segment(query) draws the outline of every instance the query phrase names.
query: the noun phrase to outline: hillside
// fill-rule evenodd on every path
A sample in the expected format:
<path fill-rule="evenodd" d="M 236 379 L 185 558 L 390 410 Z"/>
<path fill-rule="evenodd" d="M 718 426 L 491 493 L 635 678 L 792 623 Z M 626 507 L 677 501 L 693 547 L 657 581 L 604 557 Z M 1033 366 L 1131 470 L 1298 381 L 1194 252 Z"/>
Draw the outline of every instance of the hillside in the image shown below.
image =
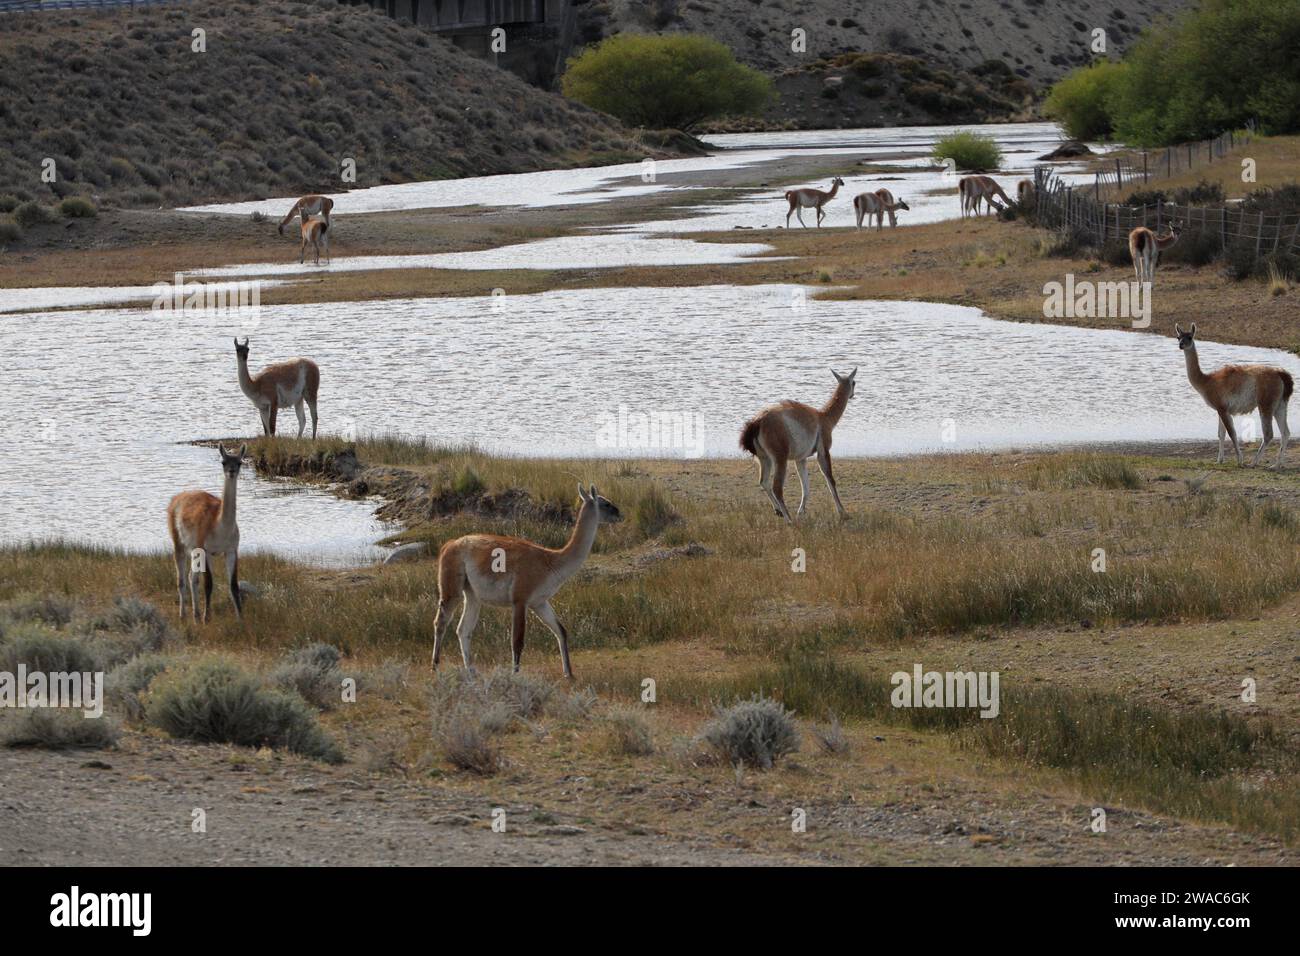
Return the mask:
<path fill-rule="evenodd" d="M 202 1 L 99 12 L 5 14 L 0 42 L 0 193 L 47 202 L 55 195 L 88 194 L 102 204 L 155 207 L 349 188 L 340 174 L 343 159 L 355 159 L 356 187 L 434 178 L 511 172 L 634 159 L 661 152 L 641 145 L 615 121 L 463 53 L 435 35 L 365 8 L 306 2 Z M 39 175 L 45 158 L 55 159 L 58 180 L 48 185 Z M 206 52 L 191 51 L 195 28 L 205 30 Z"/>
<path fill-rule="evenodd" d="M 823 80 L 840 74 L 826 69 L 827 63 L 846 54 L 883 53 L 914 57 L 938 77 L 922 81 L 949 87 L 942 92 L 972 101 L 978 119 L 1013 118 L 1023 109 L 1024 89 L 1009 90 L 987 80 L 1003 72 L 1040 92 L 1071 68 L 1089 60 L 1091 32 L 1098 27 L 1107 30 L 1107 55 L 1116 56 L 1153 20 L 1191 5 L 1189 0 L 1071 0 L 1069 4 L 1045 0 L 874 0 L 870 4 L 831 0 L 578 0 L 580 43 L 590 43 L 618 31 L 706 33 L 728 45 L 742 61 L 774 76 L 782 98 L 765 118 L 772 124 L 802 126 L 896 125 L 950 119 L 953 104 L 924 90 L 905 96 L 911 84 L 888 84 L 875 95 L 839 97 L 840 102 L 817 102 Z M 796 27 L 806 31 L 806 52 L 791 52 L 791 33 Z M 823 98 L 837 100 L 835 92 Z"/>

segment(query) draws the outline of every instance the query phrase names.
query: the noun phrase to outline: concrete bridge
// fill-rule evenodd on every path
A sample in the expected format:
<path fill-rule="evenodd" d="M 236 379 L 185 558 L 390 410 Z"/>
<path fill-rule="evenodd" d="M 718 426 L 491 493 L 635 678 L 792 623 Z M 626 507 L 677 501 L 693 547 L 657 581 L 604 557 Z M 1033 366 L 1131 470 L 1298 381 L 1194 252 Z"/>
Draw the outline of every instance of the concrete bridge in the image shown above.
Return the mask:
<path fill-rule="evenodd" d="M 539 86 L 551 87 L 572 46 L 575 27 L 575 15 L 572 0 L 350 0 L 355 4 L 364 3 L 395 18 L 413 23 L 449 37 L 454 44 L 477 56 L 485 57 Z M 506 31 L 504 52 L 492 51 L 492 31 L 499 26 Z"/>

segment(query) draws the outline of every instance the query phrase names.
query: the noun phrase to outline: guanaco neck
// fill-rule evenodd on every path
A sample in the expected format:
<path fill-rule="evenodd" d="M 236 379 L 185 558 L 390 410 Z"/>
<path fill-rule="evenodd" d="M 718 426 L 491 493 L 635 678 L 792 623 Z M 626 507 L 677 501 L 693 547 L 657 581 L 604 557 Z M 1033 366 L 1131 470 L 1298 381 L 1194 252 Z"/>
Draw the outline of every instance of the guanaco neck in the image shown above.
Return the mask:
<path fill-rule="evenodd" d="M 559 551 L 561 557 L 560 568 L 566 578 L 575 573 L 585 561 L 593 548 L 599 521 L 598 510 L 595 503 L 584 501 L 569 540 Z"/>
<path fill-rule="evenodd" d="M 1177 240 L 1178 235 L 1171 232 L 1162 237 L 1157 235 L 1155 238 L 1156 249 L 1162 250 L 1171 245 Z"/>
<path fill-rule="evenodd" d="M 1204 392 L 1207 377 L 1200 367 L 1195 344 L 1190 344 L 1184 351 L 1188 377 L 1190 382 L 1198 392 Z"/>
<path fill-rule="evenodd" d="M 248 371 L 246 356 L 237 356 L 239 385 L 242 392 L 251 399 L 256 399 L 258 396 L 258 391 Z"/>
<path fill-rule="evenodd" d="M 221 508 L 218 519 L 218 524 L 226 528 L 234 526 L 236 521 L 237 476 L 226 475 L 224 481 Z"/>
<path fill-rule="evenodd" d="M 838 190 L 839 186 L 839 182 L 834 182 L 831 189 L 825 195 L 826 202 L 827 201 L 835 196 Z"/>
<path fill-rule="evenodd" d="M 837 384 L 836 388 L 827 404 L 820 411 L 823 427 L 831 430 L 838 423 L 846 408 L 849 395 L 848 385 L 842 382 Z"/>

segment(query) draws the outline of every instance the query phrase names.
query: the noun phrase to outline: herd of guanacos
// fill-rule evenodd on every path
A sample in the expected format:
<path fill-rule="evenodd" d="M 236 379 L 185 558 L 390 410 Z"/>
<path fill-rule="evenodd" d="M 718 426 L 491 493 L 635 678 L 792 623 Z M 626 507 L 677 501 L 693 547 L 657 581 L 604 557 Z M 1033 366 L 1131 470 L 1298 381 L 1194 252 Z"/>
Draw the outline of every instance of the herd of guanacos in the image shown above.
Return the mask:
<path fill-rule="evenodd" d="M 556 636 L 565 677 L 572 678 L 567 631 L 550 603 L 557 590 L 581 568 L 593 546 L 599 525 L 623 520 L 618 507 L 595 488 L 578 486 L 579 511 L 567 543 L 552 549 L 518 537 L 475 533 L 447 541 L 439 551 L 437 566 L 439 597 L 431 664 L 436 671 L 456 601 L 463 602 L 456 633 L 464 666 L 471 667 L 470 640 L 483 604 L 512 608 L 512 661 L 515 672 L 520 667 L 529 610 Z M 800 480 L 802 497 L 795 516 L 804 515 L 809 496 L 807 461 L 815 457 L 841 519 L 847 515 L 838 495 L 830 455 L 832 434 L 856 388 L 856 368 L 845 375 L 832 370 L 836 385 L 829 400 L 819 408 L 789 400 L 765 409 L 743 425 L 739 446 L 760 462 L 759 484 L 779 517 L 793 521 L 782 495 L 788 462 L 793 461 Z M 197 489 L 176 494 L 168 505 L 167 520 L 176 564 L 179 613 L 184 620 L 187 588 L 195 622 L 199 622 L 198 581 L 204 580 L 203 623 L 209 621 L 213 582 L 210 558 L 223 555 L 235 614 L 243 619 L 238 570 L 237 480 L 247 446 L 232 452 L 218 446 L 225 481 L 221 498 Z M 1280 445 L 1276 467 L 1281 468 L 1289 437 L 1286 412 L 1295 384 L 1289 371 L 1266 365 L 1229 365 L 1207 374 L 1199 368 L 1193 323 L 1188 331 L 1174 325 L 1190 383 L 1219 417 L 1218 464 L 1223 461 L 1225 435 L 1230 437 L 1240 467 L 1245 462 L 1231 416 L 1260 412 L 1263 436 L 1252 464 L 1257 465 L 1278 424 Z M 295 408 L 299 439 L 305 432 L 304 404 L 310 410 L 313 440 L 317 432 L 318 365 L 304 357 L 270 365 L 254 377 L 248 370 L 249 340 L 235 341 L 239 388 L 258 410 L 265 436 L 275 436 L 278 409 Z M 308 243 L 327 249 L 333 200 L 320 194 L 298 199 L 279 225 L 279 232 L 298 215 L 302 223 L 302 257 Z M 879 229 L 886 213 L 894 227 L 896 210 L 909 208 L 885 189 L 855 197 L 858 225 L 874 214 Z M 980 200 L 996 207 L 994 196 L 1010 199 L 990 177 L 972 176 L 958 183 L 963 213 L 977 213 Z M 815 207 L 820 226 L 824 206 L 844 182 L 836 176 L 830 190 L 798 189 L 786 193 L 790 214 Z M 1152 252 L 1177 239 L 1176 224 L 1168 235 L 1130 238 L 1139 280 L 1154 267 Z"/>

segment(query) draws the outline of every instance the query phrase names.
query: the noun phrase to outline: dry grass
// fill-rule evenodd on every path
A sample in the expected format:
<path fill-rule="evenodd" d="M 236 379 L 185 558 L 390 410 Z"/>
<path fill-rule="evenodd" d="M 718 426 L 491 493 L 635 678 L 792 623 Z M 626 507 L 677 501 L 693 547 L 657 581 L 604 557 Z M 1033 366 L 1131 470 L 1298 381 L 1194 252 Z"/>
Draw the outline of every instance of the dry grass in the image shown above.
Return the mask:
<path fill-rule="evenodd" d="M 814 734 L 842 774 L 861 773 L 860 741 L 873 725 L 897 720 L 876 693 L 897 662 L 978 653 L 1006 669 L 1029 628 L 1091 635 L 1025 664 L 1047 684 L 1033 685 L 1020 669 L 1005 679 L 1004 720 L 994 729 L 943 716 L 905 725 L 1007 768 L 1023 765 L 1096 801 L 1115 799 L 1177 815 L 1293 838 L 1282 782 L 1295 779 L 1288 744 L 1274 730 L 1275 708 L 1237 717 L 1219 688 L 1195 684 L 1217 654 L 1230 675 L 1242 646 L 1223 638 L 1300 590 L 1300 490 L 1295 475 L 1212 467 L 1196 460 L 1083 453 L 942 456 L 898 461 L 843 461 L 837 470 L 851 518 L 840 525 L 816 497 L 811 517 L 793 530 L 776 521 L 755 491 L 748 462 L 694 462 L 689 475 L 671 463 L 582 462 L 583 475 L 627 509 L 651 494 L 669 499 L 681 518 L 664 535 L 704 545 L 698 556 L 645 561 L 649 543 L 631 522 L 602 531 L 600 550 L 555 601 L 570 633 L 576 672 L 612 704 L 633 703 L 647 674 L 661 683 L 654 736 L 696 736 L 713 706 L 760 693 L 778 698 L 804 721 L 843 720 Z M 361 704 L 321 716 L 327 731 L 346 729 L 350 753 L 382 750 L 381 772 L 406 773 L 432 761 L 485 775 L 508 764 L 515 789 L 558 764 L 584 774 L 589 764 L 671 761 L 667 746 L 647 754 L 639 720 L 615 727 L 588 695 L 559 690 L 532 675 L 558 675 L 554 644 L 535 627 L 524 658 L 525 686 L 511 679 L 467 705 L 423 704 L 425 688 L 454 688 L 463 677 L 451 661 L 431 686 L 427 668 L 436 590 L 432 561 L 330 573 L 256 555 L 246 560 L 246 577 L 266 586 L 240 626 L 225 607 L 208 627 L 179 624 L 181 639 L 231 655 L 255 673 L 272 670 L 285 653 L 315 640 L 337 646 L 359 670 L 410 663 L 402 701 L 363 692 Z M 60 621 L 72 613 L 63 602 L 29 597 L 54 592 L 106 607 L 115 595 L 136 595 L 169 608 L 174 581 L 163 554 L 139 556 L 53 545 L 0 552 L 0 601 L 25 595 L 17 618 Z M 575 462 L 492 459 L 472 450 L 413 446 L 386 440 L 360 444 L 363 451 L 452 478 L 471 466 L 487 490 L 521 487 L 539 500 L 572 498 Z M 1184 659 L 1191 709 L 1147 693 L 1131 708 L 1119 680 L 1169 653 Z M 1085 685 L 1062 663 L 1103 653 L 1092 637 L 1136 623 L 1132 664 L 1087 672 Z M 485 669 L 509 659 L 507 618 L 489 609 L 475 638 L 476 662 Z M 493 521 L 460 514 L 412 529 L 432 542 Z M 1074 739 L 1086 741 L 1094 771 L 1063 759 Z M 1188 495 L 1179 479 L 1209 471 L 1214 479 L 1202 494 Z M 564 522 L 537 520 L 540 536 L 562 539 Z M 808 571 L 792 572 L 789 553 L 797 546 L 808 552 Z M 1165 773 L 1142 774 L 1163 752 L 1178 756 Z M 1289 665 L 1270 658 L 1264 676 L 1283 681 Z M 688 763 L 678 772 L 711 777 L 720 770 Z M 1107 549 L 1106 573 L 1091 570 L 1096 547 Z M 1153 637 L 1156 624 L 1192 638 Z M 1135 744 L 1126 727 L 1150 731 Z"/>

